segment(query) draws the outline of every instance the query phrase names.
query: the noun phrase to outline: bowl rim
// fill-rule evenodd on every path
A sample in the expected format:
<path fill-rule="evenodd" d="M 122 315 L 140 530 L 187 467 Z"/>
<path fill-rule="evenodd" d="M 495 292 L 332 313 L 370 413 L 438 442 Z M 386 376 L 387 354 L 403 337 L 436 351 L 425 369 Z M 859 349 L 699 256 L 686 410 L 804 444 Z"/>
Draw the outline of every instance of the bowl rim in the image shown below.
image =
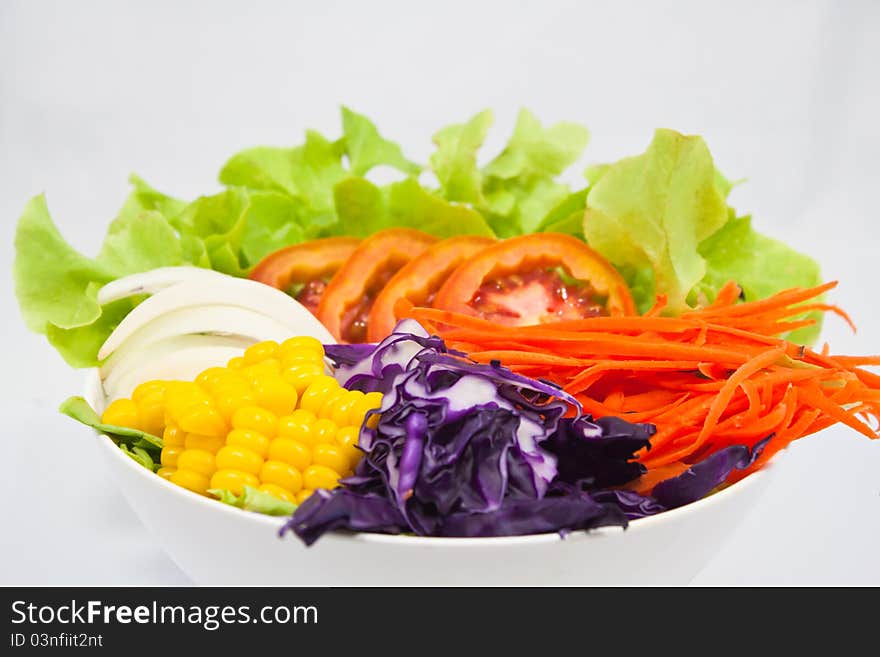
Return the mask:
<path fill-rule="evenodd" d="M 626 527 L 614 526 L 600 527 L 585 531 L 570 532 L 564 536 L 558 532 L 512 536 L 484 537 L 439 537 L 402 534 L 387 534 L 372 532 L 349 532 L 337 531 L 331 532 L 336 538 L 372 543 L 387 543 L 401 545 L 456 547 L 531 545 L 578 538 L 593 540 L 606 536 L 641 530 L 660 523 L 670 522 L 689 514 L 699 513 L 753 486 L 766 477 L 775 466 L 776 456 L 757 471 L 737 482 L 700 500 L 650 516 L 629 521 Z M 95 431 L 101 448 L 113 454 L 120 466 L 129 469 L 135 476 L 147 478 L 151 482 L 180 497 L 182 503 L 188 501 L 193 504 L 205 506 L 206 510 L 229 514 L 233 517 L 264 525 L 279 532 L 290 516 L 272 516 L 243 510 L 185 489 L 149 471 L 123 452 L 108 435 Z M 87 377 L 84 395 L 91 406 L 102 389 L 100 377 L 97 369 L 91 369 Z"/>

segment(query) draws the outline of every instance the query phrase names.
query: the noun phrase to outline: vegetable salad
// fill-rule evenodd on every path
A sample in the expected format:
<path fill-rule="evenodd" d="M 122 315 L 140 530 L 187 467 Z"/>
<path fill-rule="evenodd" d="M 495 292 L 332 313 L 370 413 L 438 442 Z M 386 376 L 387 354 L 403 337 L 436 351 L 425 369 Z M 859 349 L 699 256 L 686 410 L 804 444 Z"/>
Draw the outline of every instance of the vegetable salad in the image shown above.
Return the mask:
<path fill-rule="evenodd" d="M 824 314 L 848 315 L 824 299 L 836 283 L 823 283 L 815 260 L 761 234 L 727 202 L 733 185 L 719 172 L 702 138 L 659 129 L 643 154 L 589 167 L 580 187 L 560 182 L 588 143 L 587 129 L 567 122 L 546 127 L 524 109 L 505 148 L 481 167 L 477 159 L 493 119 L 490 111 L 439 130 L 427 165 L 412 162 L 365 117 L 343 107 L 342 135 L 335 141 L 310 130 L 299 147 L 256 147 L 234 155 L 220 171 L 221 192 L 187 202 L 162 193 L 139 178 L 94 258 L 73 251 L 54 225 L 42 195 L 27 204 L 16 234 L 15 283 L 23 318 L 74 367 L 97 367 L 108 404 L 99 410 L 73 397 L 60 410 L 110 437 L 133 460 L 171 485 L 250 511 L 289 516 L 283 528 L 310 545 L 331 530 L 465 537 L 564 532 L 625 523 L 696 501 L 754 472 L 791 442 L 839 422 L 875 439 L 880 425 L 880 357 L 834 355 L 828 346 L 813 350 Z M 379 165 L 397 170 L 400 180 L 379 186 L 370 176 Z"/>

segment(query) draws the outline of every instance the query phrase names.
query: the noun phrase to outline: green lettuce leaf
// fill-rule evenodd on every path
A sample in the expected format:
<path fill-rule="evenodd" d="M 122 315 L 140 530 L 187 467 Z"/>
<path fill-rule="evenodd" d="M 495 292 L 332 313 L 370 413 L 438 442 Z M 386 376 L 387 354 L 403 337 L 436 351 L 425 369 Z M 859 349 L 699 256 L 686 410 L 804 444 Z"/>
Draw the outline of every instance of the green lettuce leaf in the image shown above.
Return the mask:
<path fill-rule="evenodd" d="M 247 148 L 228 159 L 220 173 L 223 191 L 188 202 L 164 194 L 133 174 L 130 195 L 112 223 L 97 255 L 92 258 L 73 250 L 54 225 L 42 196 L 30 200 L 16 228 L 13 275 L 22 316 L 30 329 L 43 334 L 71 366 L 95 366 L 98 348 L 138 300 L 125 300 L 100 308 L 96 295 L 101 286 L 124 275 L 170 265 L 190 264 L 244 277 L 266 254 L 288 245 L 331 235 L 367 236 L 385 228 L 412 226 L 442 238 L 464 234 L 509 237 L 537 231 L 563 232 L 585 239 L 621 271 L 641 311 L 652 307 L 656 293 L 667 295 L 671 314 L 711 298 L 730 277 L 742 284 L 747 298 L 758 298 L 792 285 L 813 285 L 820 276 L 816 262 L 752 230 L 748 218 L 737 218 L 725 201 L 734 184 L 718 172 L 702 139 L 660 129 L 644 154 L 587 168 L 590 187 L 574 191 L 558 179 L 579 157 L 590 137 L 586 129 L 568 122 L 544 127 L 529 110 L 522 110 L 505 148 L 481 168 L 478 157 L 494 119 L 488 110 L 436 132 L 430 164 L 440 187 L 427 188 L 414 177 L 422 171 L 366 117 L 343 106 L 341 138 L 333 140 L 309 130 L 301 144 L 288 148 Z M 392 166 L 409 177 L 381 187 L 364 177 L 376 166 Z M 797 336 L 813 339 L 818 327 Z"/>
<path fill-rule="evenodd" d="M 569 196 L 570 188 L 549 178 L 517 179 L 493 179 L 487 180 L 484 194 L 487 201 L 487 210 L 492 228 L 499 237 L 510 237 L 538 231 L 544 217 Z"/>
<path fill-rule="evenodd" d="M 548 214 L 569 197 L 571 188 L 554 180 L 580 157 L 589 139 L 589 133 L 585 128 L 576 124 L 563 122 L 544 128 L 532 113 L 523 108 L 519 114 L 514 131 L 504 150 L 484 168 L 484 193 L 492 227 L 501 238 L 539 231 Z M 572 232 L 568 221 L 565 232 Z"/>
<path fill-rule="evenodd" d="M 584 189 L 570 194 L 563 199 L 547 213 L 537 228 L 535 232 L 560 232 L 579 237 L 583 237 L 583 217 L 586 205 L 586 200 L 588 189 Z"/>
<path fill-rule="evenodd" d="M 50 217 L 45 197 L 41 195 L 31 199 L 18 222 L 15 238 L 15 255 L 13 272 L 16 294 L 22 315 L 29 329 L 35 332 L 45 334 L 49 323 L 65 329 L 91 324 L 102 314 L 96 299 L 97 288 L 93 284 L 103 284 L 116 278 L 115 273 L 108 265 L 82 255 L 72 248 L 61 235 Z"/>
<path fill-rule="evenodd" d="M 294 183 L 294 168 L 293 149 L 273 147 L 253 147 L 240 152 L 232 156 L 222 168 L 219 177 L 221 183 L 228 186 L 238 186 L 258 190 L 277 191 L 296 195 L 298 190 Z"/>
<path fill-rule="evenodd" d="M 751 301 L 767 297 L 790 287 L 812 287 L 822 283 L 820 268 L 816 261 L 781 242 L 758 233 L 752 228 L 750 215 L 731 219 L 724 227 L 700 244 L 699 252 L 706 262 L 706 272 L 703 278 L 692 290 L 689 297 L 691 304 L 712 302 L 718 290 L 730 280 L 734 280 L 743 290 L 744 300 Z M 813 313 L 808 316 L 816 320 L 816 325 L 797 330 L 788 336 L 790 340 L 804 344 L 811 344 L 817 339 L 821 330 L 822 313 Z"/>
<path fill-rule="evenodd" d="M 574 123 L 560 122 L 545 129 L 530 111 L 522 109 L 519 114 L 513 134 L 504 150 L 484 168 L 485 176 L 504 179 L 527 178 L 552 178 L 561 174 L 580 157 L 589 140 L 589 133 L 587 129 Z"/>
<path fill-rule="evenodd" d="M 120 217 L 143 211 L 156 211 L 168 218 L 172 218 L 186 207 L 187 202 L 174 198 L 156 190 L 135 174 L 130 174 L 129 181 L 133 188 L 129 196 L 119 214 Z"/>
<path fill-rule="evenodd" d="M 422 187 L 416 179 L 412 178 L 381 188 L 362 178 L 351 177 L 336 185 L 336 208 L 339 218 L 340 234 L 364 237 L 382 229 L 401 227 L 415 228 L 441 238 L 467 234 L 493 236 L 494 234 L 485 219 L 480 213 L 466 205 L 452 203 Z"/>
<path fill-rule="evenodd" d="M 180 265 L 183 261 L 182 248 L 176 232 L 166 218 L 158 211 L 147 210 L 136 213 L 121 215 L 110 224 L 105 239 L 96 260 L 112 270 L 117 277 L 165 266 Z"/>
<path fill-rule="evenodd" d="M 140 447 L 148 447 L 155 450 L 161 450 L 163 445 L 163 439 L 154 435 L 132 428 L 102 423 L 97 413 L 82 396 L 72 396 L 63 402 L 58 409 L 61 413 L 79 422 L 111 437 L 118 443 L 123 443 Z"/>
<path fill-rule="evenodd" d="M 337 228 L 339 234 L 357 237 L 364 237 L 388 227 L 387 202 L 385 192 L 373 183 L 362 177 L 350 177 L 338 183 L 334 188 L 334 203 L 339 222 Z"/>
<path fill-rule="evenodd" d="M 494 120 L 490 111 L 481 112 L 465 123 L 448 126 L 435 134 L 434 139 L 437 149 L 431 158 L 432 168 L 440 183 L 442 195 L 448 200 L 468 204 L 484 215 L 492 231 L 499 237 L 510 237 L 539 230 L 547 215 L 570 195 L 570 188 L 554 179 L 579 158 L 590 136 L 585 128 L 571 123 L 558 123 L 545 129 L 532 113 L 524 109 L 519 114 L 513 133 L 504 150 L 481 170 L 478 165 L 478 153 Z M 572 232 L 570 220 L 565 226 L 565 232 Z"/>
<path fill-rule="evenodd" d="M 51 323 L 47 324 L 45 334 L 48 341 L 70 366 L 78 368 L 95 367 L 99 365 L 97 354 L 104 342 L 136 304 L 135 299 L 122 299 L 102 307 L 100 316 L 94 321 L 86 325 L 70 328 L 63 328 Z M 93 289 L 97 290 L 100 286 L 95 284 Z"/>
<path fill-rule="evenodd" d="M 263 257 L 276 250 L 292 244 L 296 244 L 305 240 L 306 233 L 301 223 L 304 210 L 302 204 L 298 199 L 274 192 L 254 192 L 249 195 L 248 203 L 244 211 L 242 220 L 244 225 L 239 244 L 242 261 L 249 267 L 256 265 Z"/>
<path fill-rule="evenodd" d="M 606 168 L 589 191 L 584 222 L 584 233 L 589 243 L 618 267 L 642 268 L 647 265 L 652 267 L 656 294 L 666 294 L 670 312 L 679 313 L 687 308 L 686 300 L 690 290 L 706 275 L 706 262 L 698 251 L 699 244 L 726 224 L 728 215 L 724 192 L 717 182 L 715 166 L 706 144 L 700 137 L 683 135 L 673 131 L 661 129 L 656 132 L 652 142 L 644 154 L 624 159 Z M 641 306 L 648 300 L 638 299 Z"/>
<path fill-rule="evenodd" d="M 138 446 L 134 446 L 130 447 L 124 443 L 120 443 L 119 448 L 127 455 L 140 465 L 152 472 L 156 472 L 160 468 L 160 463 L 156 463 L 148 451 L 142 447 Z"/>
<path fill-rule="evenodd" d="M 226 489 L 209 489 L 208 492 L 216 497 L 220 502 L 249 511 L 275 516 L 285 516 L 290 515 L 296 510 L 297 505 L 282 500 L 272 495 L 249 486 L 244 486 L 242 495 L 238 496 Z"/>
<path fill-rule="evenodd" d="M 309 130 L 303 145 L 287 149 L 281 148 L 259 147 L 245 150 L 233 156 L 224 166 L 220 173 L 220 182 L 226 185 L 256 190 L 281 192 L 297 198 L 312 213 L 319 214 L 333 209 L 333 186 L 348 174 L 341 163 L 345 150 L 345 139 L 330 142 L 318 132 Z"/>
<path fill-rule="evenodd" d="M 445 198 L 451 201 L 471 203 L 478 205 L 483 204 L 482 187 L 482 176 L 477 163 L 477 153 L 482 145 L 494 120 L 491 110 L 486 110 L 474 116 L 467 123 L 451 125 L 440 130 L 432 137 L 437 149 L 430 159 L 431 166 L 440 183 L 442 192 Z"/>
<path fill-rule="evenodd" d="M 342 107 L 342 120 L 346 154 L 348 155 L 351 174 L 355 176 L 363 176 L 375 166 L 384 165 L 391 166 L 409 175 L 415 175 L 420 172 L 421 167 L 405 158 L 399 145 L 384 139 L 379 133 L 376 127 L 370 120 L 346 107 Z"/>
<path fill-rule="evenodd" d="M 390 185 L 388 205 L 388 226 L 416 228 L 441 238 L 445 238 L 457 235 L 475 235 L 494 236 L 493 231 L 479 212 L 467 206 L 448 202 L 442 198 L 427 191 L 413 178 Z"/>
<path fill-rule="evenodd" d="M 64 240 L 50 217 L 44 195 L 31 200 L 17 224 L 15 243 L 16 252 L 13 269 L 16 294 L 23 318 L 31 330 L 46 335 L 49 341 L 69 364 L 75 367 L 89 367 L 97 364 L 96 355 L 99 347 L 133 306 L 130 301 L 120 302 L 102 309 L 97 302 L 97 291 L 104 284 L 122 276 L 165 266 L 184 264 L 182 246 L 174 229 L 161 213 L 155 210 L 138 210 L 138 202 L 129 199 L 117 219 L 112 222 L 97 258 L 89 258 L 79 253 Z"/>

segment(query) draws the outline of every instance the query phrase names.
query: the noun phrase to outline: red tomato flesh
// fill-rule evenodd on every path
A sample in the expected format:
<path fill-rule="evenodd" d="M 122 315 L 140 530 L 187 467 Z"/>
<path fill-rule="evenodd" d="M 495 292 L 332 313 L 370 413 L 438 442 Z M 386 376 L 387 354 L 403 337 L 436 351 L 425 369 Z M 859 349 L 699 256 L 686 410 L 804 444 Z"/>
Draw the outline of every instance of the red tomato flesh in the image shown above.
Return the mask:
<path fill-rule="evenodd" d="M 597 298 L 596 291 L 587 283 L 580 285 L 566 283 L 557 272 L 550 270 L 537 270 L 532 272 L 512 274 L 488 281 L 479 287 L 469 304 L 483 318 L 496 323 L 511 326 L 524 326 L 566 320 L 608 315 L 603 300 Z"/>
<path fill-rule="evenodd" d="M 298 293 L 294 294 L 294 298 L 309 310 L 313 315 L 316 314 L 317 308 L 321 298 L 327 286 L 327 282 L 322 279 L 315 279 L 305 283 Z"/>

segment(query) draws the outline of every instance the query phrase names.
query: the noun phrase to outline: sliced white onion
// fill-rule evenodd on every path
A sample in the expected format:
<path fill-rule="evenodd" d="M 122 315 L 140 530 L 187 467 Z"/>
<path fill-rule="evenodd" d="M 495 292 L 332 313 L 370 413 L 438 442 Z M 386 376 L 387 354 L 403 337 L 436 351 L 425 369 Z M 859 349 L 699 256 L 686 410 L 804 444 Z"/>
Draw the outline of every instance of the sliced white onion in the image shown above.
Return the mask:
<path fill-rule="evenodd" d="M 103 380 L 104 391 L 109 400 L 130 396 L 135 387 L 141 383 L 154 379 L 192 380 L 203 370 L 213 366 L 223 366 L 230 359 L 241 354 L 246 347 L 254 342 L 251 340 L 222 336 L 189 335 L 169 337 L 152 344 L 146 349 L 129 352 L 115 363 L 115 367 Z"/>
<path fill-rule="evenodd" d="M 200 281 L 214 281 L 232 277 L 213 270 L 189 266 L 176 266 L 159 268 L 146 272 L 130 275 L 111 282 L 102 287 L 97 294 L 97 300 L 100 305 L 104 305 L 125 298 L 138 295 L 151 295 L 169 287 L 185 282 Z"/>
<path fill-rule="evenodd" d="M 131 311 L 108 338 L 99 351 L 99 359 L 107 358 L 143 326 L 166 314 L 180 309 L 211 305 L 232 306 L 249 310 L 267 317 L 288 328 L 290 335 L 311 336 L 326 344 L 336 342 L 327 330 L 306 308 L 283 292 L 258 282 L 230 277 L 224 277 L 220 279 L 179 283 L 160 291 L 144 301 Z M 217 331 L 222 331 L 222 327 L 217 327 Z"/>
<path fill-rule="evenodd" d="M 102 378 L 106 378 L 120 360 L 125 360 L 127 354 L 147 349 L 154 343 L 171 337 L 184 335 L 227 336 L 243 339 L 250 344 L 264 340 L 282 341 L 292 336 L 290 328 L 262 314 L 236 306 L 218 305 L 190 306 L 170 311 L 144 324 L 136 330 L 111 353 L 107 355 L 100 368 Z"/>

